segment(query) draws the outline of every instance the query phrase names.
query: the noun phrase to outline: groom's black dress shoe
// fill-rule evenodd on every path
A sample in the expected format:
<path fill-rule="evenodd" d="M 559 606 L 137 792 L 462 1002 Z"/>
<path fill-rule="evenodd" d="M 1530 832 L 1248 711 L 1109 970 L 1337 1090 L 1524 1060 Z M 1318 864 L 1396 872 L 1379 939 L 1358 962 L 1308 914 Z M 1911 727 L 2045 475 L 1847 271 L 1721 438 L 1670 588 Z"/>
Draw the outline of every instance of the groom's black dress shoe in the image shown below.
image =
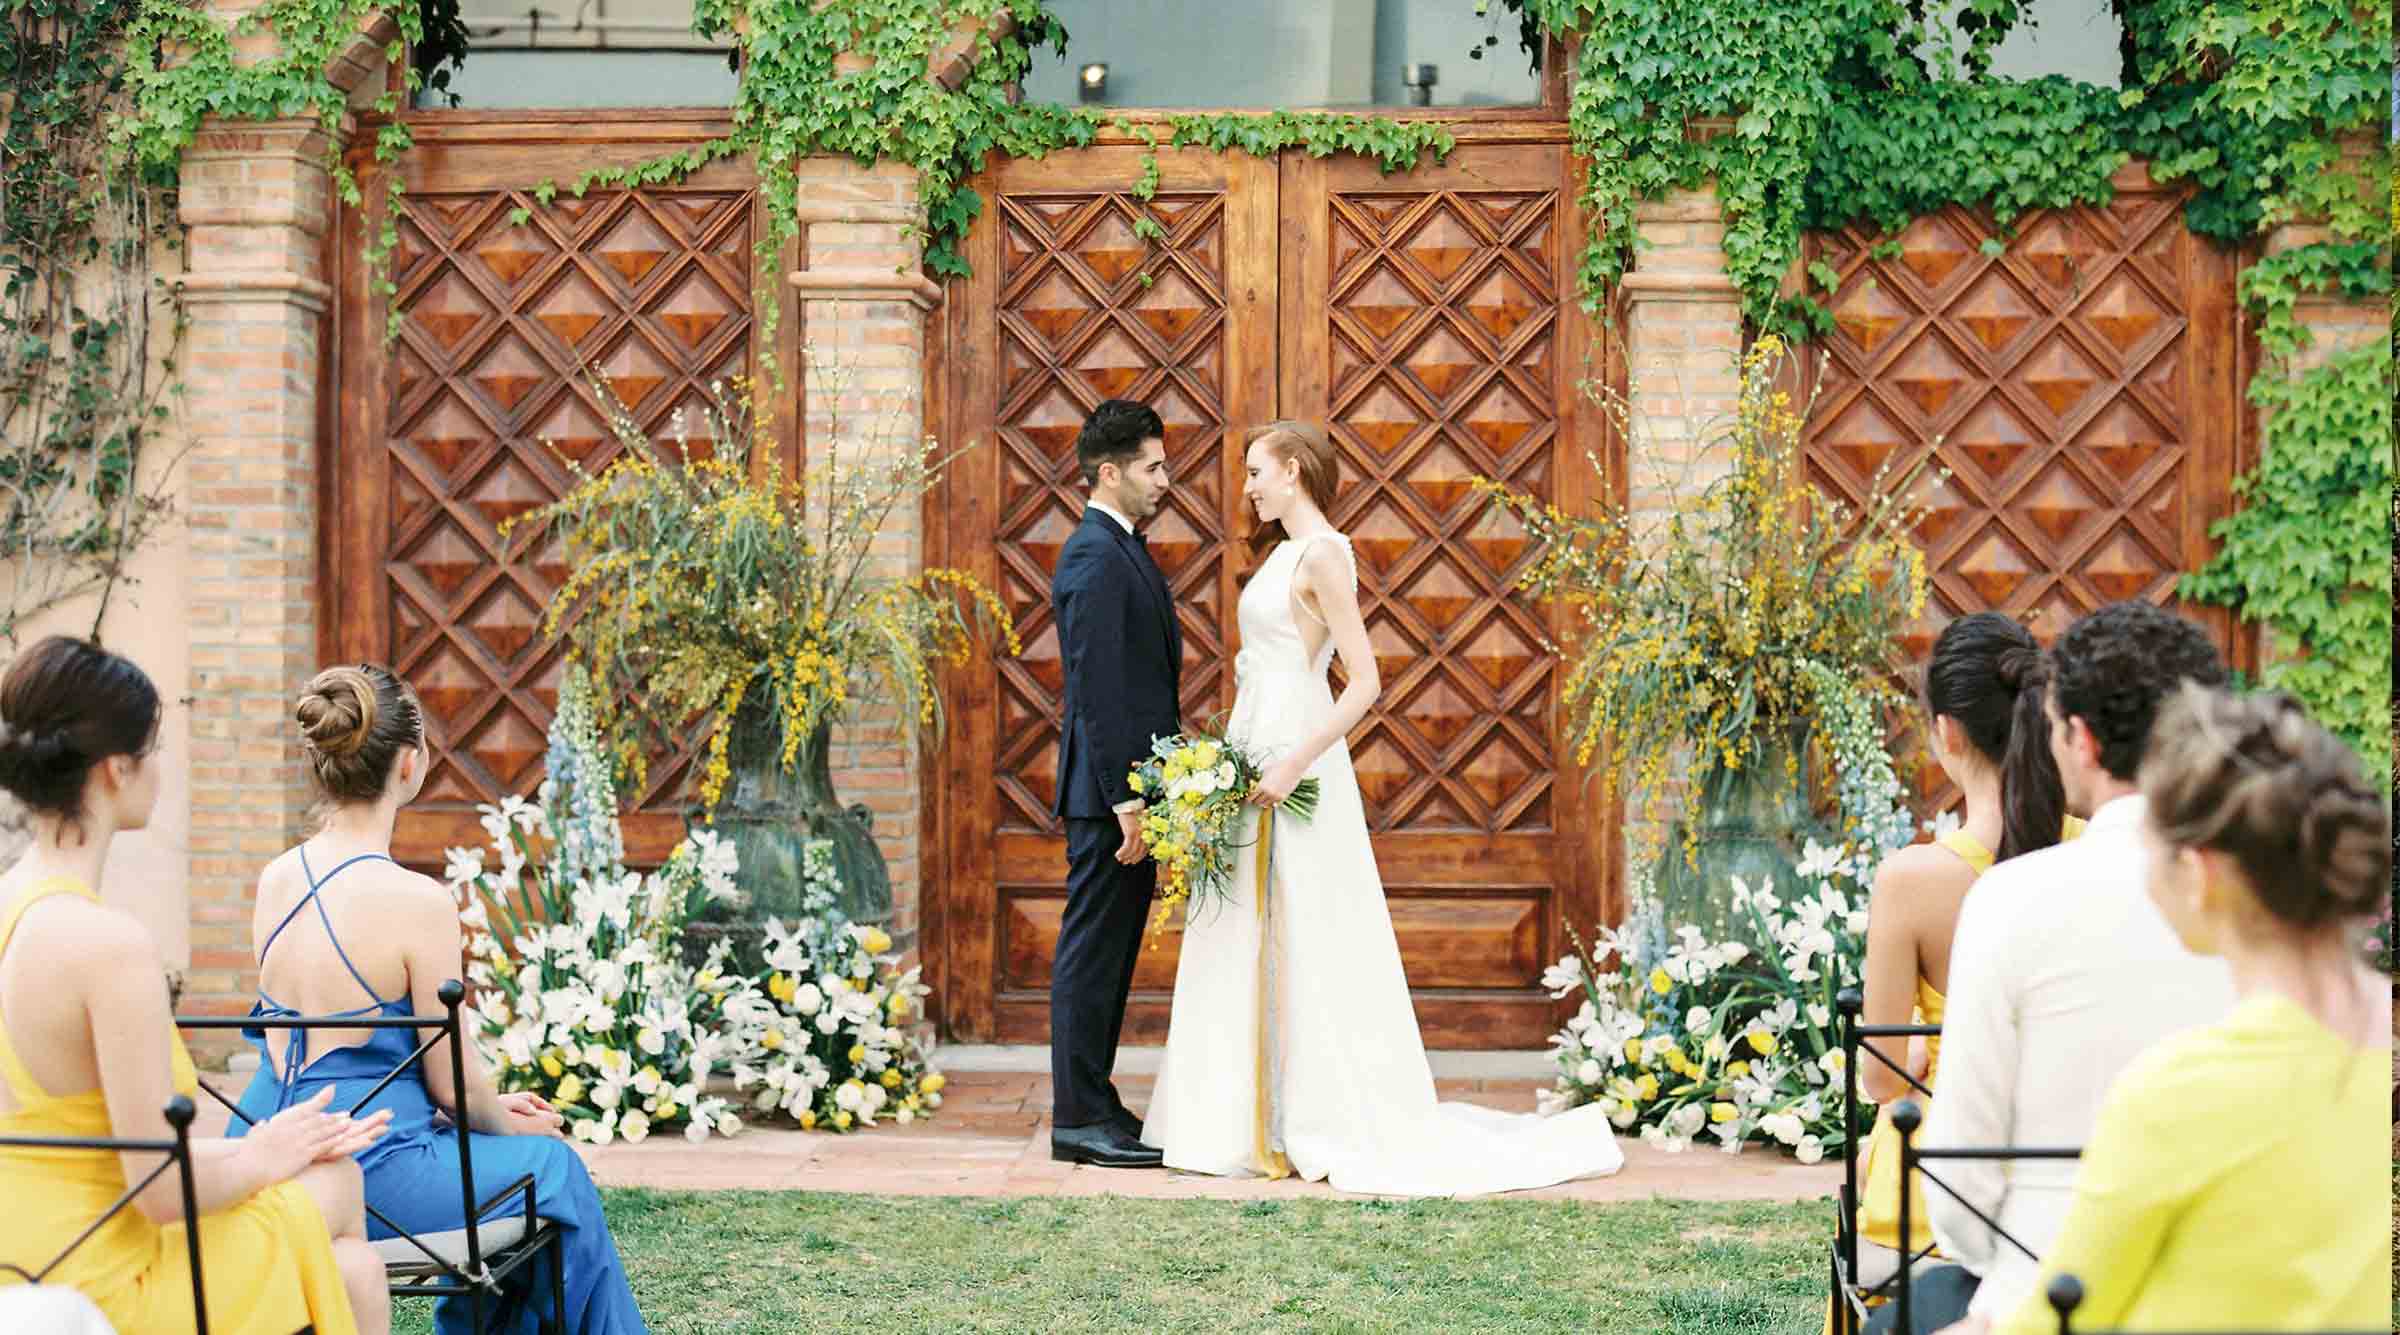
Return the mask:
<path fill-rule="evenodd" d="M 1104 1123 L 1114 1127 L 1129 1139 L 1140 1141 L 1143 1126 L 1141 1119 L 1129 1111 L 1120 1107 Z"/>
<path fill-rule="evenodd" d="M 1052 1159 L 1059 1161 L 1114 1168 L 1158 1167 L 1162 1165 L 1162 1151 L 1143 1144 L 1109 1121 L 1070 1128 L 1054 1128 L 1052 1134 Z"/>

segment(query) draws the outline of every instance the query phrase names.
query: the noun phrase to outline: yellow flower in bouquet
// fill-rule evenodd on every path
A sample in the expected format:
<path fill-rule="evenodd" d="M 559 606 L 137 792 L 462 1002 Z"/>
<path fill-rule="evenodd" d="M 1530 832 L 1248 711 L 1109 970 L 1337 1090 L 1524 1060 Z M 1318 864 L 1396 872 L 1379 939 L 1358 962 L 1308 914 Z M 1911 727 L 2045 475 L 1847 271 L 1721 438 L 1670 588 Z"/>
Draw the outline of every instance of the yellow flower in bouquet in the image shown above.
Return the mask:
<path fill-rule="evenodd" d="M 1264 772 L 1264 762 L 1224 739 L 1197 733 L 1154 739 L 1153 753 L 1134 768 L 1128 783 L 1151 802 L 1142 820 L 1145 839 L 1159 869 L 1159 896 L 1149 931 L 1153 947 L 1175 911 L 1195 899 L 1225 900 L 1241 849 L 1249 846 L 1242 838 L 1246 799 Z M 1320 794 L 1317 780 L 1305 777 L 1279 807 L 1304 820 L 1312 818 Z"/>

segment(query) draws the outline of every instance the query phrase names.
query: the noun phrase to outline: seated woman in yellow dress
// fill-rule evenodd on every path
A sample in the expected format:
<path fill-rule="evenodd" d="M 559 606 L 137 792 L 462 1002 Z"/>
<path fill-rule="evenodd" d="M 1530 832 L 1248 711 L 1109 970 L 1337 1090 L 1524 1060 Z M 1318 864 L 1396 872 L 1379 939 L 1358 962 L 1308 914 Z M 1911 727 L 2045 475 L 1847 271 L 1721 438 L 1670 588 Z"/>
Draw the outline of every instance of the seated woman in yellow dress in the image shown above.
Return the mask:
<path fill-rule="evenodd" d="M 1968 889 L 1995 861 L 2051 845 L 2080 825 L 2066 815 L 2064 790 L 2050 750 L 2039 672 L 2043 652 L 2025 627 L 2005 615 L 1985 611 L 1953 620 L 1937 638 L 1924 669 L 1923 693 L 1934 757 L 1965 798 L 1962 826 L 1935 841 L 1898 850 L 1879 867 L 1871 890 L 1862 1020 L 1867 1025 L 1941 1024 L 1952 938 Z M 1899 1141 L 1887 1108 L 1905 1096 L 1927 1102 L 1894 1068 L 1862 1048 L 1887 1053 L 1930 1089 L 1935 1085 L 1939 1037 L 1903 1047 L 1890 1040 L 1862 1045 L 1857 1081 L 1864 1096 L 1886 1106 L 1861 1154 L 1861 1181 L 1857 1223 L 1861 1238 L 1860 1281 L 1871 1286 L 1890 1274 L 1898 1263 Z M 1923 1250 L 1933 1243 L 1925 1212 L 1920 1207 L 1911 1223 L 1910 1251 Z"/>
<path fill-rule="evenodd" d="M 2005 1335 L 2048 1335 L 2058 1324 L 2042 1294 L 2059 1273 L 2074 1274 L 2085 1293 L 2075 1324 L 2094 1331 L 2386 1329 L 2391 1315 L 2386 1087 L 2392 1070 L 2390 981 L 2366 967 L 2358 947 L 2361 929 L 2391 893 L 2391 817 L 2388 795 L 2366 780 L 2352 752 L 2281 695 L 2241 697 L 2188 685 L 2161 716 L 2141 778 L 2151 850 L 2150 894 L 2187 949 L 2226 961 L 2238 1002 L 2220 1022 L 2168 1038 L 2141 1055 L 2113 1083 L 2079 1167 L 2072 1205 L 2034 1292 L 1998 1323 Z M 1978 1335 L 1990 1326 L 1978 1318 L 1949 1328 Z"/>
<path fill-rule="evenodd" d="M 172 1093 L 196 1094 L 196 1072 L 172 1024 L 160 955 L 142 923 L 95 894 L 113 835 L 146 825 L 160 789 L 160 696 L 138 666 L 83 641 L 53 636 L 20 655 L 0 682 L 0 785 L 26 806 L 35 831 L 31 848 L 0 877 L 0 1135 L 58 1138 L 173 1139 L 163 1111 Z M 364 1239 L 361 1175 L 348 1156 L 380 1137 L 385 1119 L 334 1115 L 321 1100 L 295 1107 L 242 1140 L 204 1139 L 191 1143 L 210 1331 L 286 1335 L 310 1326 L 320 1335 L 383 1335 L 390 1322 L 384 1269 Z M 84 1293 L 121 1333 L 188 1331 L 195 1327 L 181 1188 L 174 1174 L 163 1175 L 70 1252 L 47 1281 Z M 0 1147 L 0 1260 L 33 1269 L 50 1261 L 157 1163 L 157 1155 Z"/>

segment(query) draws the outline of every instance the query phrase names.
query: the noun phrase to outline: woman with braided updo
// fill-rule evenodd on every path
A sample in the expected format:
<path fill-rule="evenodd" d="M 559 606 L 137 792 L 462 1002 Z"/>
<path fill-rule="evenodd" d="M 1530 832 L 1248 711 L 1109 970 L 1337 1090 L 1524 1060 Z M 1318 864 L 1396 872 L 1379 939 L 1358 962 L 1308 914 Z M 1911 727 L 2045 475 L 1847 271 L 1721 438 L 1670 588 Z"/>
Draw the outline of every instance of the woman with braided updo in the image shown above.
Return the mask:
<path fill-rule="evenodd" d="M 319 832 L 269 865 L 259 880 L 253 926 L 258 945 L 260 997 L 253 1015 L 284 1017 L 430 1016 L 441 1014 L 440 987 L 462 973 L 463 940 L 458 907 L 446 885 L 394 863 L 389 852 L 398 812 L 419 795 L 430 766 L 423 711 L 415 692 L 383 666 L 328 667 L 306 685 L 294 713 L 323 814 Z M 331 1090 L 342 1107 L 362 1100 L 392 1115 L 390 1136 L 361 1156 L 371 1239 L 391 1236 L 385 1221 L 425 1240 L 464 1229 L 460 1184 L 461 1134 L 469 1135 L 476 1199 L 489 1200 L 507 1183 L 532 1175 L 536 1213 L 559 1229 L 561 1311 L 553 1311 L 548 1256 L 507 1276 L 486 1331 L 523 1335 L 556 1329 L 572 1335 L 638 1335 L 645 1330 L 591 1179 L 576 1152 L 559 1137 L 563 1116 L 532 1092 L 499 1093 L 487 1063 L 470 1045 L 464 1056 L 465 1089 L 457 1088 L 447 1059 L 408 1060 L 416 1043 L 404 1029 L 251 1030 L 264 1062 L 241 1100 L 243 1113 L 257 1120 Z M 476 1313 L 464 1299 L 446 1299 L 436 1312 L 436 1330 L 447 1335 L 468 1329 Z M 523 1205 L 510 1194 L 483 1219 L 513 1224 Z M 446 1118 L 452 1108 L 463 1108 L 463 1129 Z"/>
<path fill-rule="evenodd" d="M 2283 695 L 2239 696 L 2188 684 L 2160 716 L 2141 774 L 2151 858 L 2149 894 L 2186 948 L 2224 959 L 2239 1002 L 2221 1021 L 2165 1040 L 2139 1058 L 2113 1083 L 2077 1175 L 2073 1204 L 2035 1291 L 1999 1325 L 2006 1335 L 2043 1335 L 2057 1325 L 2041 1294 L 2059 1273 L 2074 1274 L 2085 1295 L 2076 1320 L 2095 1329 L 2378 1329 L 2390 1318 L 2389 1192 L 2384 1175 L 2391 1024 L 2390 982 L 2364 965 L 2359 933 L 2387 896 L 2392 866 L 2388 795 L 2367 781 L 2354 754 Z"/>

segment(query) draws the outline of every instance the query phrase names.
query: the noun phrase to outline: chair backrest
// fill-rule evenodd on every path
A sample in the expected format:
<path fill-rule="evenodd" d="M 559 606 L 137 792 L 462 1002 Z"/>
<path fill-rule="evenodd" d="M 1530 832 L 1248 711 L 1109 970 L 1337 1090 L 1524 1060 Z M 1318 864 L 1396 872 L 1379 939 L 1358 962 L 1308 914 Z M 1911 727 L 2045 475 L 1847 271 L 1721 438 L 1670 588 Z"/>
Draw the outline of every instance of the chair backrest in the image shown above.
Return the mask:
<path fill-rule="evenodd" d="M 2045 1292 L 2045 1298 L 2057 1314 L 2059 1335 L 2119 1335 L 2115 1332 L 2079 1330 L 2073 1326 L 2072 1313 L 2083 1302 L 2085 1295 L 2084 1287 L 2078 1277 L 2071 1273 L 2061 1273 L 2052 1280 Z M 2291 1328 L 2280 1328 L 2277 1332 L 2256 1331 L 2168 1332 L 2163 1335 L 2290 1335 Z M 2361 1329 L 2356 1331 L 2323 1329 L 2303 1335 L 2387 1335 L 2382 1331 Z"/>
<path fill-rule="evenodd" d="M 38 1269 L 10 1260 L 0 1260 L 0 1274 L 14 1274 L 30 1285 L 39 1285 L 70 1255 L 118 1213 L 131 1207 L 138 1196 L 172 1166 L 178 1175 L 184 1220 L 196 1222 L 198 1213 L 189 1131 L 197 1111 L 189 1098 L 179 1094 L 169 1099 L 163 1113 L 175 1135 L 169 1140 L 64 1137 L 0 1136 L 0 1147 L 161 1154 L 163 1160 L 139 1181 L 131 1183 L 114 1202 Z M 187 1226 L 185 1233 L 196 1335 L 207 1335 L 208 1323 L 200 1248 L 200 1229 Z"/>
<path fill-rule="evenodd" d="M 1855 986 L 1840 988 L 1835 997 L 1843 1062 L 1843 1147 L 1844 1179 L 1837 1216 L 1836 1245 L 1845 1276 L 1854 1277 L 1860 1273 L 1857 1222 L 1860 1194 L 1858 1161 L 1860 1096 L 1857 1081 L 1862 1052 L 1893 1070 L 1909 1087 L 1921 1095 L 1931 1096 L 1928 1087 L 1880 1048 L 1865 1046 L 1864 1040 L 1878 1038 L 1912 1038 L 1939 1036 L 1940 1025 L 1863 1025 L 1863 993 Z M 1885 1292 L 1898 1280 L 1896 1275 L 1875 1286 L 1875 1292 Z"/>
<path fill-rule="evenodd" d="M 325 1028 L 434 1030 L 346 1110 L 355 1116 L 411 1067 L 420 1065 L 435 1047 L 447 1043 L 454 1104 L 444 1110 L 462 1133 L 468 1125 L 464 1104 L 466 1081 L 461 1009 L 466 995 L 463 983 L 453 978 L 442 983 L 436 993 L 444 1008 L 441 1018 L 410 1016 L 276 1017 L 176 1016 L 178 1027 L 200 1030 L 275 1030 L 296 1031 Z M 463 1270 L 368 1203 L 364 1212 L 397 1237 L 408 1240 L 427 1262 L 463 1284 L 478 1284 L 485 1271 L 485 1259 L 477 1221 L 496 1201 L 521 1187 L 530 1194 L 529 1180 L 502 1190 L 480 1208 L 474 1197 L 471 1136 L 461 1134 L 458 1139 L 465 1259 Z M 226 1095 L 203 1082 L 202 1088 L 247 1126 L 253 1121 Z"/>
<path fill-rule="evenodd" d="M 2026 1146 L 1918 1148 L 1913 1139 L 1924 1123 L 1922 1109 L 1914 1100 L 1903 1100 L 1893 1106 L 1892 1117 L 1901 1139 L 1901 1178 L 1897 1225 L 1905 1238 L 1912 1224 L 1915 1184 L 1920 1179 L 1941 1190 L 1969 1212 L 2003 1242 L 2038 1263 L 2039 1254 L 2005 1229 L 1976 1203 L 1967 1200 L 1923 1165 L 1928 1161 L 1987 1160 L 2072 1160 L 2081 1158 L 2081 1147 L 2040 1147 Z M 1895 1295 L 1897 1330 L 1913 1330 L 1910 1288 L 1913 1257 L 1902 1251 Z"/>

